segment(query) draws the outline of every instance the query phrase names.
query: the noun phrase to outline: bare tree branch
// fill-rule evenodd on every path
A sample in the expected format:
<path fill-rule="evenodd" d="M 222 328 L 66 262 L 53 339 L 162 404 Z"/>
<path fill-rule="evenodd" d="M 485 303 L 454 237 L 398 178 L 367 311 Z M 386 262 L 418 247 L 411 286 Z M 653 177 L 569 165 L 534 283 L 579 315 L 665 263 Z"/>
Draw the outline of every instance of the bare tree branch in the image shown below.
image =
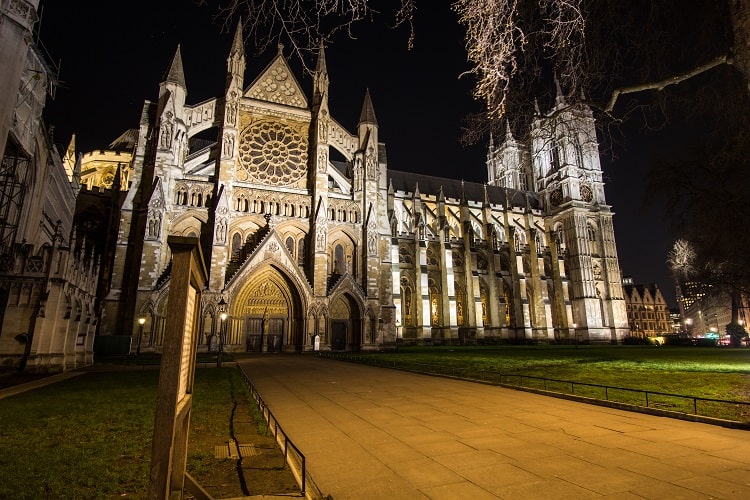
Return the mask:
<path fill-rule="evenodd" d="M 689 71 L 674 75 L 660 81 L 650 82 L 619 88 L 614 90 L 606 104 L 601 101 L 596 101 L 586 100 L 584 103 L 599 110 L 608 115 L 612 115 L 615 106 L 620 96 L 630 94 L 651 90 L 661 91 L 670 86 L 679 84 L 706 72 L 718 66 L 726 64 L 733 65 L 733 60 L 731 56 L 727 55 L 717 57 L 705 64 L 695 67 Z"/>

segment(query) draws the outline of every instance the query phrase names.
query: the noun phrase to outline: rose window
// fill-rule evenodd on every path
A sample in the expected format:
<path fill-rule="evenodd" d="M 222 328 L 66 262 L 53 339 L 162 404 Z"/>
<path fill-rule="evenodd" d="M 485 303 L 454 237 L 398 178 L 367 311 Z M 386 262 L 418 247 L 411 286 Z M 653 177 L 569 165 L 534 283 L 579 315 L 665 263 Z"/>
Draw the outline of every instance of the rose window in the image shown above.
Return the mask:
<path fill-rule="evenodd" d="M 237 176 L 239 181 L 249 181 L 272 185 L 291 185 L 300 179 L 305 173 L 307 164 L 306 140 L 298 131 L 286 124 L 275 122 L 258 122 L 249 126 L 242 132 L 239 149 L 240 165 Z"/>

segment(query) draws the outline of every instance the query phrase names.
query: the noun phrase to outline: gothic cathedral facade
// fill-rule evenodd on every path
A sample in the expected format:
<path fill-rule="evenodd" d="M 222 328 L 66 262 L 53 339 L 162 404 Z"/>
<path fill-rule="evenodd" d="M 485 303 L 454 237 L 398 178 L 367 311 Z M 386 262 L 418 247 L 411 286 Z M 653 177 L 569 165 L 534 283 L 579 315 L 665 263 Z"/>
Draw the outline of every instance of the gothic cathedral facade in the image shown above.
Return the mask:
<path fill-rule="evenodd" d="M 509 129 L 500 147 L 490 143 L 487 163 L 488 181 L 485 185 L 389 170 L 371 97 L 367 91 L 357 127 L 352 133 L 329 114 L 329 78 L 323 48 L 318 56 L 310 102 L 300 87 L 280 49 L 276 57 L 249 86 L 244 85 L 245 56 L 240 25 L 229 52 L 224 96 L 196 104 L 189 104 L 179 48 L 159 89 L 159 99 L 144 105 L 122 207 L 108 293 L 102 303 L 99 334 L 137 334 L 144 348 L 160 348 L 171 272 L 167 235 L 199 237 L 210 280 L 201 302 L 201 344 L 208 346 L 219 337 L 227 350 L 244 351 L 377 350 L 404 343 L 577 342 L 617 342 L 629 333 L 610 208 L 606 203 L 592 112 L 581 107 L 555 108 L 557 119 L 541 118 L 533 123 L 529 144 L 516 141 Z M 194 140 L 201 132 L 215 128 L 216 143 Z"/>

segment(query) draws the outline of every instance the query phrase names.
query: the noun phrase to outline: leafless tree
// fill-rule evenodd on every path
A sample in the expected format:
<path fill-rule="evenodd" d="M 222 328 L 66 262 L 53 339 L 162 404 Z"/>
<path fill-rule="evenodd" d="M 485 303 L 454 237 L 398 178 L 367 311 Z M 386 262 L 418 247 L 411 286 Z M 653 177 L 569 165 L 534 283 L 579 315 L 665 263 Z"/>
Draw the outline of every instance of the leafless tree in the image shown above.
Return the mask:
<path fill-rule="evenodd" d="M 659 91 L 675 86 L 722 65 L 733 65 L 745 76 L 750 75 L 750 0 L 633 0 L 626 2 L 591 0 L 455 0 L 452 7 L 465 31 L 465 45 L 471 73 L 475 79 L 474 96 L 484 104 L 484 112 L 471 126 L 483 125 L 469 139 L 485 136 L 488 127 L 501 131 L 506 119 L 521 115 L 530 120 L 535 110 L 529 105 L 553 76 L 572 107 L 581 101 L 615 121 L 632 109 L 620 104 L 624 97 Z M 218 12 L 228 25 L 243 17 L 247 36 L 261 50 L 281 41 L 288 43 L 304 64 L 322 41 L 330 41 L 337 32 L 344 31 L 353 37 L 353 28 L 357 23 L 383 14 L 393 26 L 410 25 L 409 47 L 414 39 L 413 21 L 419 0 L 399 0 L 391 4 L 374 0 L 228 0 Z M 686 19 L 693 23 L 675 37 L 675 27 Z"/>
<path fill-rule="evenodd" d="M 305 68 L 310 71 L 309 56 L 316 53 L 320 44 L 330 41 L 336 33 L 343 31 L 354 39 L 353 28 L 360 21 L 373 19 L 376 15 L 387 14 L 392 16 L 388 22 L 394 27 L 406 24 L 410 29 L 407 47 L 411 47 L 414 35 L 412 20 L 416 6 L 416 0 L 400 0 L 385 13 L 375 10 L 372 0 L 229 0 L 224 6 L 219 7 L 218 16 L 223 19 L 227 30 L 241 16 L 245 29 L 245 36 L 261 52 L 277 43 L 289 43 L 292 51 L 299 59 Z M 201 4 L 208 0 L 199 0 Z"/>
<path fill-rule="evenodd" d="M 692 245 L 686 240 L 680 238 L 675 241 L 672 249 L 668 254 L 667 262 L 676 279 L 684 279 L 688 276 L 693 273 L 695 264 L 696 255 Z"/>

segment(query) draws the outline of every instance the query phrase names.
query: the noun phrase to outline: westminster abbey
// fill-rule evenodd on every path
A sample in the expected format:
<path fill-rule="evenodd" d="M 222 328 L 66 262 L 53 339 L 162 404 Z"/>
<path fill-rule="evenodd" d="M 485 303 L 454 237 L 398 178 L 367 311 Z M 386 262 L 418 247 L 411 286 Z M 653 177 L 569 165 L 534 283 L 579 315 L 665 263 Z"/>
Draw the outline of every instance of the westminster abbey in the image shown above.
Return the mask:
<path fill-rule="evenodd" d="M 83 188 L 115 186 L 123 192 L 106 289 L 101 302 L 98 335 L 132 335 L 143 349 L 159 350 L 163 337 L 171 275 L 168 235 L 199 237 L 210 280 L 200 302 L 200 343 L 208 348 L 218 337 L 227 351 L 378 350 L 404 344 L 619 342 L 629 331 L 610 208 L 606 201 L 592 112 L 581 106 L 567 107 L 560 97 L 554 111 L 534 121 L 528 140 L 516 140 L 510 130 L 488 146 L 486 184 L 420 175 L 389 168 L 371 96 L 365 91 L 359 122 L 351 130 L 329 113 L 329 77 L 323 48 L 319 51 L 310 100 L 299 85 L 282 52 L 247 85 L 242 31 L 239 25 L 228 55 L 225 92 L 218 98 L 194 104 L 186 102 L 187 89 L 179 47 L 159 87 L 158 100 L 145 102 L 139 128 L 130 135 L 131 153 L 114 158 L 84 156 Z M 216 141 L 199 139 L 211 128 Z"/>

